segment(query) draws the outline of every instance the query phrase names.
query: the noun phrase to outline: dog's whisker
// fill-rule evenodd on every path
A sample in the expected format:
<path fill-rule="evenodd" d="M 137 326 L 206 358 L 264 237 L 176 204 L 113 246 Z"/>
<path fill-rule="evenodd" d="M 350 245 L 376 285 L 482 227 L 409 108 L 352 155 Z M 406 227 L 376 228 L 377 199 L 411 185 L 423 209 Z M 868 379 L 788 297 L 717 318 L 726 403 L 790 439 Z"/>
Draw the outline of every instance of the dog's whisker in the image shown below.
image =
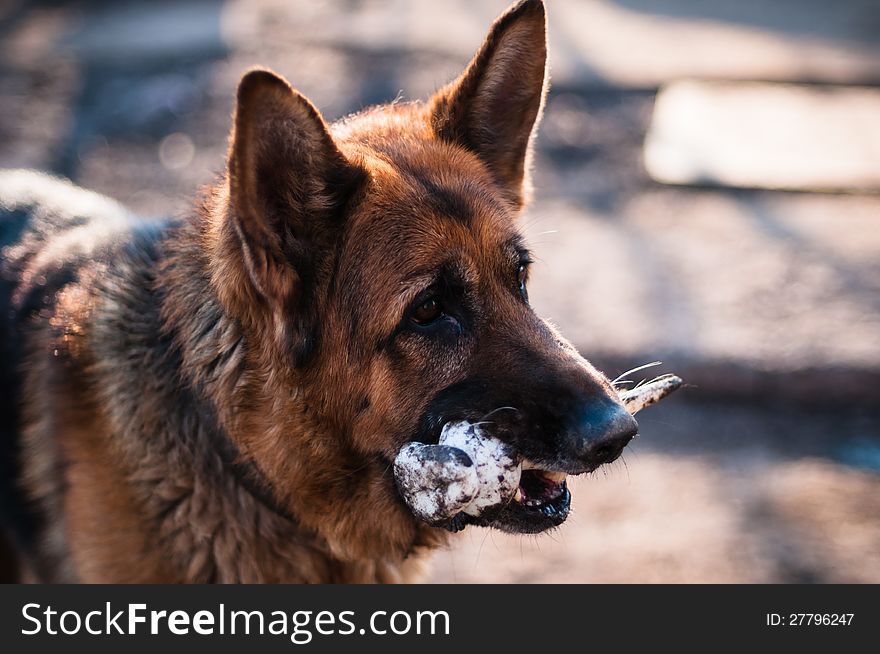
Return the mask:
<path fill-rule="evenodd" d="M 517 412 L 520 410 L 515 407 L 509 406 L 503 406 L 495 409 L 491 411 L 482 417 L 481 421 L 485 420 L 496 413 L 503 410 L 511 410 Z"/>
<path fill-rule="evenodd" d="M 613 380 L 612 379 L 612 384 L 620 380 L 630 374 L 636 372 L 655 366 L 662 365 L 662 361 L 654 361 L 631 369 L 626 371 L 622 373 Z"/>
<path fill-rule="evenodd" d="M 488 537 L 491 532 L 490 530 L 486 530 L 486 532 L 482 540 L 475 559 L 475 565 L 479 563 L 480 555 L 481 557 L 482 550 Z"/>

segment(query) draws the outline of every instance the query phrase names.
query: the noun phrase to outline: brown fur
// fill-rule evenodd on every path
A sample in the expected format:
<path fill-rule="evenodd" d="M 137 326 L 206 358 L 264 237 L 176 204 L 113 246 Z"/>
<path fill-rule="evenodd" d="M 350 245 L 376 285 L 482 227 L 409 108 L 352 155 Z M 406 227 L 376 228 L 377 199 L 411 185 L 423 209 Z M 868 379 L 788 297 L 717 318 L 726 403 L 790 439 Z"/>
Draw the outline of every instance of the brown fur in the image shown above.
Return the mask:
<path fill-rule="evenodd" d="M 33 576 L 45 580 L 112 582 L 350 582 L 406 580 L 419 571 L 425 553 L 445 541 L 446 532 L 417 522 L 397 494 L 389 466 L 398 448 L 417 432 L 431 398 L 482 370 L 503 375 L 533 360 L 522 352 L 537 352 L 560 380 L 570 378 L 604 395 L 611 386 L 519 299 L 516 289 L 516 252 L 522 249 L 514 221 L 527 196 L 530 141 L 546 93 L 544 7 L 539 0 L 525 0 L 499 19 L 464 74 L 425 103 L 387 105 L 327 126 L 313 105 L 276 74 L 260 69 L 246 73 L 239 87 L 226 175 L 205 197 L 189 221 L 151 225 L 130 221 L 119 206 L 104 207 L 82 225 L 77 214 L 21 201 L 33 215 L 21 239 L 4 254 L 23 351 L 22 415 L 24 481 L 35 519 L 16 537 Z M 469 289 L 471 330 L 448 348 L 400 327 L 402 316 L 440 269 Z M 42 178 L 44 194 L 70 194 L 86 205 L 94 198 Z"/>

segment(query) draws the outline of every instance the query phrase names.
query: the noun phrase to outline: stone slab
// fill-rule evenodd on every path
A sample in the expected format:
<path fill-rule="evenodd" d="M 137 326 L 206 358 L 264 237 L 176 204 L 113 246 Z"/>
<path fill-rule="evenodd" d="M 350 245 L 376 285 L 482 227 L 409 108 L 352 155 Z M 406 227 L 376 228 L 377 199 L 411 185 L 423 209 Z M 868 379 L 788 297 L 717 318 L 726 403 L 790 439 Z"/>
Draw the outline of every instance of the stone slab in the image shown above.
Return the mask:
<path fill-rule="evenodd" d="M 650 176 L 663 183 L 799 190 L 851 191 L 856 190 L 880 191 L 880 89 L 749 83 L 711 83 L 692 81 L 679 81 L 666 85 L 657 96 L 651 124 L 645 143 L 645 164 Z"/>

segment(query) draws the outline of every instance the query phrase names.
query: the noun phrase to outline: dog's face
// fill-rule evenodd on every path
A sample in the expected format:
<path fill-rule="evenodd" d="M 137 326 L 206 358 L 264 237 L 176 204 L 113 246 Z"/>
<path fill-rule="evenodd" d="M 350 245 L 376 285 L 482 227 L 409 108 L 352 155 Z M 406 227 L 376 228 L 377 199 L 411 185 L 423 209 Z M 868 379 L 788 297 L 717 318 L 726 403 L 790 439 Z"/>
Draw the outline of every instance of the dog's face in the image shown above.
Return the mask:
<path fill-rule="evenodd" d="M 531 256 L 516 226 L 526 191 L 530 141 L 545 94 L 545 22 L 542 2 L 531 0 L 517 5 L 494 24 L 484 45 L 463 75 L 426 103 L 380 107 L 328 128 L 312 105 L 271 72 L 250 72 L 242 82 L 230 157 L 230 197 L 236 241 L 241 244 L 242 281 L 252 302 L 268 307 L 275 333 L 288 347 L 288 360 L 311 408 L 355 457 L 389 463 L 407 441 L 436 442 L 445 423 L 460 420 L 479 421 L 496 437 L 509 443 L 528 461 L 516 501 L 479 519 L 479 523 L 517 532 L 536 532 L 560 524 L 567 517 L 570 497 L 563 479 L 616 459 L 636 431 L 636 422 L 624 409 L 609 382 L 529 306 L 527 287 Z M 390 473 L 383 481 L 394 494 Z"/>

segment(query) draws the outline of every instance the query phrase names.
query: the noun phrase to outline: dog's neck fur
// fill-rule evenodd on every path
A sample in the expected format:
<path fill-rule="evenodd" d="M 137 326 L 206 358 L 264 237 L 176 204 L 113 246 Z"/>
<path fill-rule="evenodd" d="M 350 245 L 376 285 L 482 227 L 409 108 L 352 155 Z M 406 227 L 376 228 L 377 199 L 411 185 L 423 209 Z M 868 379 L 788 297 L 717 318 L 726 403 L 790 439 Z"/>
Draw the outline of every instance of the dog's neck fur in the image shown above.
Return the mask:
<path fill-rule="evenodd" d="M 205 222 L 216 219 L 222 205 L 209 201 L 198 218 L 173 230 L 160 246 L 156 261 L 157 279 L 145 280 L 144 288 L 162 289 L 164 296 L 142 298 L 150 307 L 111 306 L 113 311 L 138 313 L 116 317 L 125 324 L 144 327 L 130 330 L 126 351 L 152 351 L 142 340 L 161 338 L 164 357 L 173 357 L 179 379 L 160 378 L 169 367 L 144 363 L 143 394 L 130 406 L 123 406 L 111 416 L 112 430 L 140 430 L 139 416 L 151 402 L 160 404 L 168 418 L 160 430 L 126 441 L 125 460 L 131 463 L 136 487 L 155 526 L 159 543 L 188 581 L 390 581 L 408 578 L 419 565 L 419 554 L 445 538 L 439 531 L 418 526 L 411 516 L 395 516 L 394 524 L 408 524 L 408 530 L 393 530 L 378 512 L 385 507 L 370 488 L 358 488 L 353 470 L 371 465 L 383 468 L 382 478 L 392 484 L 387 462 L 359 460 L 347 450 L 343 439 L 306 407 L 306 398 L 290 380 L 268 379 L 260 370 L 261 355 L 247 339 L 239 322 L 228 315 L 210 287 Z M 276 452 L 277 469 L 265 471 L 253 463 L 252 453 L 263 444 Z M 280 473 L 290 475 L 294 497 L 269 480 Z M 330 507 L 339 518 L 330 532 L 317 517 Z M 316 478 L 318 471 L 336 472 L 336 479 Z M 174 307 L 199 307 L 194 313 L 173 312 Z M 146 325 L 143 318 L 154 310 L 156 323 Z M 313 565 L 316 557 L 325 563 L 323 571 Z M 180 485 L 181 478 L 192 481 L 185 488 Z"/>

